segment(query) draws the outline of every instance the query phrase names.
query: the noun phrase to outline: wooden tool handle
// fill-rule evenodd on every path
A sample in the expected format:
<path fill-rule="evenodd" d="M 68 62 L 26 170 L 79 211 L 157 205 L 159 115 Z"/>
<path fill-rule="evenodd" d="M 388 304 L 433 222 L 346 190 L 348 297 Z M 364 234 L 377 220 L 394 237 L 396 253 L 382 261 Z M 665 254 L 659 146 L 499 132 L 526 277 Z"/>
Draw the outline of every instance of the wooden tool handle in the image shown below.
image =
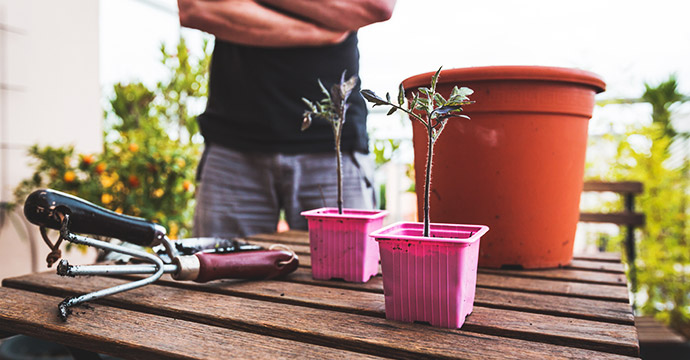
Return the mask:
<path fill-rule="evenodd" d="M 203 253 L 198 253 L 194 255 L 199 259 L 200 267 L 198 276 L 194 281 L 203 283 L 209 281 L 219 279 L 269 279 L 288 274 L 296 270 L 299 262 L 297 257 L 292 253 L 286 251 L 274 250 L 263 250 L 261 251 L 250 251 L 227 254 Z"/>

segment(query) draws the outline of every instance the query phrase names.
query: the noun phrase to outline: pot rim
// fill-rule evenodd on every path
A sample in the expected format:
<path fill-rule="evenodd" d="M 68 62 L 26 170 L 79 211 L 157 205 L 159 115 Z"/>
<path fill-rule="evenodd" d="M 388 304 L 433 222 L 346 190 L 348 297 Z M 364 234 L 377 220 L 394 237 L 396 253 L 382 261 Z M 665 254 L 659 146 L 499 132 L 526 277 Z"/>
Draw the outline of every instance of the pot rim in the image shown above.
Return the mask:
<path fill-rule="evenodd" d="M 477 67 L 455 68 L 442 70 L 439 78 L 439 82 L 455 82 L 460 83 L 474 81 L 509 80 L 535 80 L 544 81 L 565 82 L 586 85 L 592 87 L 597 94 L 605 91 L 606 85 L 601 76 L 585 70 L 570 68 L 543 66 L 507 65 L 499 66 L 485 66 Z M 428 72 L 409 77 L 402 82 L 405 88 L 415 88 L 428 85 L 435 72 Z"/>
<path fill-rule="evenodd" d="M 330 207 L 321 207 L 323 208 L 314 209 L 301 212 L 300 215 L 301 215 L 307 218 L 329 218 L 350 219 L 373 220 L 387 216 L 389 212 L 386 210 L 371 210 L 353 209 L 343 208 L 343 214 L 338 214 L 338 208 Z"/>
<path fill-rule="evenodd" d="M 464 228 L 466 232 L 470 232 L 473 234 L 470 237 L 461 239 L 445 237 L 426 237 L 419 235 L 408 235 L 396 234 L 396 231 L 407 230 L 419 231 L 421 233 L 423 230 L 424 223 L 420 222 L 396 222 L 368 234 L 377 241 L 415 241 L 466 245 L 471 244 L 479 240 L 485 233 L 489 231 L 489 227 L 485 225 L 463 224 L 435 223 L 430 223 L 430 230 L 439 229 L 444 229 L 447 231 L 459 231 Z"/>

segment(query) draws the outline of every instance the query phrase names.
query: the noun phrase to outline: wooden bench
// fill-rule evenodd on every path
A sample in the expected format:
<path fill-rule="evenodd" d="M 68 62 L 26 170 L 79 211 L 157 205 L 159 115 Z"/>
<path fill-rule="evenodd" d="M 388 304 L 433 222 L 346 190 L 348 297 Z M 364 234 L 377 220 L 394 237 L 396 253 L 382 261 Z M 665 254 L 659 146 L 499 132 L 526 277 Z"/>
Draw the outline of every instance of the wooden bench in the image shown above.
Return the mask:
<path fill-rule="evenodd" d="M 645 359 L 690 359 L 690 343 L 682 336 L 651 316 L 635 316 L 635 325 L 637 329 L 640 346 L 641 356 Z"/>

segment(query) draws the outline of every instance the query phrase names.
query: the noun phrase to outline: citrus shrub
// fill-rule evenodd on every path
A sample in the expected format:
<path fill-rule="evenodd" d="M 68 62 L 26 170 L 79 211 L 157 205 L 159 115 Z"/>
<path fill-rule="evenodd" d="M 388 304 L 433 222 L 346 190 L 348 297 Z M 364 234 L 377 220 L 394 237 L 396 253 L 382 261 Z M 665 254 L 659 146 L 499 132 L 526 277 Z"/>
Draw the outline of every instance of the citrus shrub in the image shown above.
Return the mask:
<path fill-rule="evenodd" d="M 159 82 L 152 90 L 142 83 L 116 84 L 105 113 L 104 147 L 102 153 L 90 154 L 77 153 L 73 146 L 56 147 L 33 145 L 29 150 L 34 172 L 30 178 L 23 180 L 15 190 L 15 204 L 22 204 L 26 196 L 35 189 L 45 187 L 67 192 L 114 211 L 155 221 L 167 228 L 170 238 L 187 237 L 191 229 L 194 202 L 195 172 L 200 155 L 202 141 L 195 120 L 196 114 L 189 110 L 188 105 L 204 101 L 207 89 L 207 70 L 210 59 L 210 50 L 207 41 L 203 45 L 203 56 L 197 59 L 191 56 L 182 37 L 176 48 L 172 51 L 162 46 L 163 65 L 169 72 L 168 80 Z"/>

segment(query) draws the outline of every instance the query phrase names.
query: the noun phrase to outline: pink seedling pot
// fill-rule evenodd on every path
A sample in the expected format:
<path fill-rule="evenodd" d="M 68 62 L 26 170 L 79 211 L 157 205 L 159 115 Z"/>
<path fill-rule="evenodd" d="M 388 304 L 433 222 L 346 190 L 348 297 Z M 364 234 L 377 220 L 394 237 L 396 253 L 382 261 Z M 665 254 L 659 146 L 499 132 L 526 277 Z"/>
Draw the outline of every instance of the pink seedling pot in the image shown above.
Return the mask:
<path fill-rule="evenodd" d="M 463 325 L 466 316 L 472 312 L 476 286 L 478 257 L 481 236 L 490 229 L 483 225 L 430 224 L 430 237 L 423 237 L 423 223 L 399 222 L 373 232 L 371 236 L 379 243 L 385 299 L 385 311 L 387 319 L 406 322 L 427 322 L 436 327 L 459 328 Z"/>
<path fill-rule="evenodd" d="M 350 282 L 364 283 L 379 272 L 379 251 L 377 242 L 369 235 L 372 231 L 382 228 L 383 220 L 388 213 L 384 210 L 365 210 L 343 209 L 343 214 L 338 214 L 338 208 L 321 208 L 302 212 L 301 215 L 305 216 L 308 222 L 313 278 L 318 280 L 341 279 Z"/>

